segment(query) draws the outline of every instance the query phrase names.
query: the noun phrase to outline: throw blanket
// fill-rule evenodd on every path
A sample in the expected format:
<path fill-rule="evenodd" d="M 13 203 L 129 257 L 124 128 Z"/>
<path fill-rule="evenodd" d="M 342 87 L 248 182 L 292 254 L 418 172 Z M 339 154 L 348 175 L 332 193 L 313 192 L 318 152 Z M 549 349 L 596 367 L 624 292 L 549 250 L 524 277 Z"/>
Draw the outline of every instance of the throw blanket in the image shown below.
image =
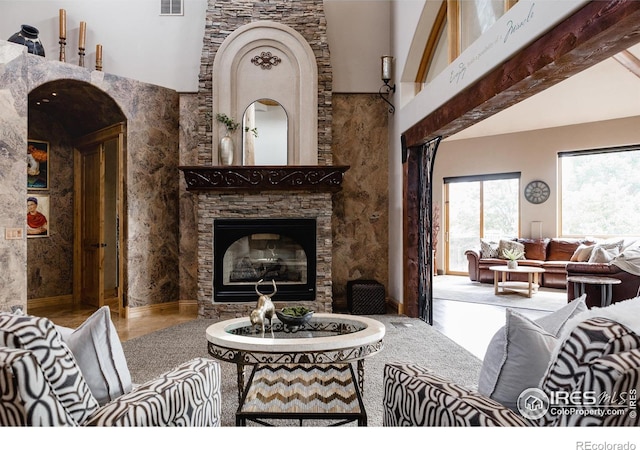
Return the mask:
<path fill-rule="evenodd" d="M 627 248 L 621 253 L 612 260 L 611 264 L 615 265 L 621 269 L 625 271 L 634 275 L 640 276 L 640 247 L 637 246 L 632 248 Z"/>

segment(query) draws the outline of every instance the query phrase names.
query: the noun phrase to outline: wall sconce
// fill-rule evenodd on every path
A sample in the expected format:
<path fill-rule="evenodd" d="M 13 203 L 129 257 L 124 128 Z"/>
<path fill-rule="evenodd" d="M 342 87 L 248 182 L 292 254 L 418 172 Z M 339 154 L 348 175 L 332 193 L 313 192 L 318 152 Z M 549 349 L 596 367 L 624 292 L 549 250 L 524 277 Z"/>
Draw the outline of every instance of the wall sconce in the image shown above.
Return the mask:
<path fill-rule="evenodd" d="M 380 97 L 390 106 L 389 110 L 390 114 L 395 112 L 395 108 L 391 102 L 386 98 L 384 97 L 383 93 L 388 95 L 391 93 L 395 93 L 395 83 L 392 87 L 389 83 L 392 77 L 393 65 L 393 57 L 391 56 L 385 55 L 381 57 L 381 78 L 384 83 L 384 85 L 380 87 L 379 93 Z"/>

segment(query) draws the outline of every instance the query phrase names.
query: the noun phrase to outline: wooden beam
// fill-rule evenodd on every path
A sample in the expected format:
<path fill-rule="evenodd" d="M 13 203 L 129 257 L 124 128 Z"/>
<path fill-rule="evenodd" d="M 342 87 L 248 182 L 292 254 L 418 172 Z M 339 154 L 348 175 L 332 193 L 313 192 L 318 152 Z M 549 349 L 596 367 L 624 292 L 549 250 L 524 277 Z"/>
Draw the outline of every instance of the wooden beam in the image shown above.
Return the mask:
<path fill-rule="evenodd" d="M 614 61 L 615 60 L 626 68 L 637 77 L 640 77 L 640 61 L 637 57 L 627 50 L 625 50 L 613 56 Z"/>
<path fill-rule="evenodd" d="M 407 147 L 411 148 L 420 146 L 436 136 L 448 137 L 557 83 L 589 67 L 626 49 L 640 41 L 640 1 L 630 0 L 592 1 L 559 24 L 468 88 L 460 92 L 440 107 L 403 133 Z"/>

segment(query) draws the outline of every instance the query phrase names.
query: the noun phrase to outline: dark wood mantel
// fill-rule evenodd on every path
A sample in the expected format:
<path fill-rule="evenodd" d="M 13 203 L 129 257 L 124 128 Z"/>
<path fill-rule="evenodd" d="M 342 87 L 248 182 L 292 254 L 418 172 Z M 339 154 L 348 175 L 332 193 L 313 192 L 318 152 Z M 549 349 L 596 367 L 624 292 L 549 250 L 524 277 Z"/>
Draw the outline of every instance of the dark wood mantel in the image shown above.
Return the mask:
<path fill-rule="evenodd" d="M 179 170 L 183 171 L 188 191 L 203 191 L 264 190 L 281 190 L 340 191 L 344 174 L 351 166 L 180 166 Z"/>

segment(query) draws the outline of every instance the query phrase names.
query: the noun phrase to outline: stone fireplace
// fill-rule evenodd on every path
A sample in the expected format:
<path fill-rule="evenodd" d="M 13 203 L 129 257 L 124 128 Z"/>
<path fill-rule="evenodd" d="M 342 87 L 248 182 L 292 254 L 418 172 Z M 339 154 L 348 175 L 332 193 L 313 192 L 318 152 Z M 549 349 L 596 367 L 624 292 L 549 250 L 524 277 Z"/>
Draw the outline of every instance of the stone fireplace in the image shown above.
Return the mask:
<path fill-rule="evenodd" d="M 197 297 L 199 317 L 218 319 L 247 316 L 254 307 L 257 299 L 253 282 L 237 281 L 216 286 L 216 282 L 224 279 L 224 257 L 216 263 L 216 225 L 235 220 L 250 221 L 288 220 L 311 221 L 315 226 L 315 256 L 313 260 L 306 259 L 306 280 L 303 287 L 291 280 L 277 280 L 279 297 L 274 298 L 277 308 L 295 302 L 321 312 L 332 312 L 332 237 L 333 193 L 340 189 L 346 166 L 333 166 L 332 145 L 332 75 L 322 0 L 302 0 L 294 2 L 209 2 L 203 45 L 198 101 L 197 156 L 190 167 L 182 167 L 187 190 L 194 193 L 193 202 L 196 210 L 197 244 Z M 235 163 L 230 166 L 219 166 L 218 143 L 224 133 L 215 119 L 219 112 L 241 121 L 248 105 L 258 99 L 267 99 L 281 104 L 287 115 L 287 166 L 243 166 L 242 133 L 231 134 L 235 144 Z M 235 245 L 253 251 L 256 256 L 246 269 L 255 270 L 260 268 L 259 258 L 274 245 L 266 235 L 283 235 L 268 229 L 249 234 L 261 234 L 251 250 L 250 240 Z M 313 244 L 297 242 L 281 250 L 288 252 L 312 252 Z M 255 64 L 256 55 L 272 54 L 278 61 L 267 68 Z M 264 285 L 260 291 L 270 292 L 270 286 Z M 291 260 L 289 266 L 300 264 L 296 260 Z"/>
<path fill-rule="evenodd" d="M 216 291 L 216 277 L 224 281 L 225 267 L 228 263 L 227 280 L 231 279 L 231 272 L 234 268 L 255 270 L 261 267 L 261 260 L 278 259 L 271 252 L 290 255 L 287 260 L 291 267 L 305 265 L 306 273 L 300 276 L 305 282 L 281 278 L 277 283 L 279 295 L 273 298 L 276 308 L 290 304 L 303 305 L 319 312 L 332 312 L 332 193 L 337 190 L 347 166 L 304 168 L 290 166 L 280 169 L 287 172 L 303 172 L 313 174 L 291 187 L 287 182 L 268 184 L 271 188 L 239 186 L 216 186 L 217 174 L 248 170 L 273 175 L 279 168 L 271 168 L 267 170 L 211 167 L 182 167 L 188 190 L 197 192 L 198 240 L 198 315 L 205 318 L 222 319 L 247 316 L 254 307 L 257 300 L 253 278 L 267 274 L 256 274 L 249 280 L 241 281 L 242 275 L 238 272 L 230 286 L 219 285 Z M 231 254 L 227 263 L 224 256 L 231 247 L 242 250 Z M 251 264 L 237 264 L 248 254 Z M 305 254 L 305 261 L 302 265 L 296 254 Z M 271 292 L 270 286 L 261 287 L 261 292 Z M 282 245 L 275 245 L 276 237 L 279 241 L 284 236 Z M 223 236 L 219 241 L 216 236 L 219 232 Z M 310 254 L 316 255 L 310 260 Z"/>

